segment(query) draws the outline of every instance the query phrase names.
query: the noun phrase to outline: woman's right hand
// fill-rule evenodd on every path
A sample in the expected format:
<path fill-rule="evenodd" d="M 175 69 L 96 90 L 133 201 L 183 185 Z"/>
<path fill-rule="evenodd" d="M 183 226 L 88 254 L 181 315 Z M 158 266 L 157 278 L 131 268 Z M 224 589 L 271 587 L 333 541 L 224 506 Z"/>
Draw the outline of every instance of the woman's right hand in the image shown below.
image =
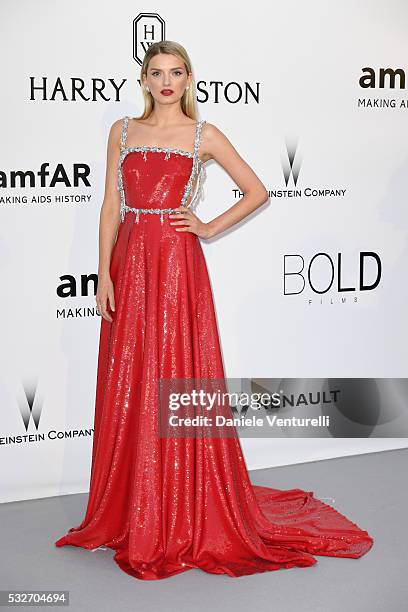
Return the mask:
<path fill-rule="evenodd" d="M 96 301 L 97 307 L 99 311 L 103 318 L 109 322 L 114 321 L 108 311 L 108 307 L 113 311 L 115 311 L 114 293 L 114 286 L 109 274 L 105 276 L 98 276 L 98 284 L 96 297 Z"/>

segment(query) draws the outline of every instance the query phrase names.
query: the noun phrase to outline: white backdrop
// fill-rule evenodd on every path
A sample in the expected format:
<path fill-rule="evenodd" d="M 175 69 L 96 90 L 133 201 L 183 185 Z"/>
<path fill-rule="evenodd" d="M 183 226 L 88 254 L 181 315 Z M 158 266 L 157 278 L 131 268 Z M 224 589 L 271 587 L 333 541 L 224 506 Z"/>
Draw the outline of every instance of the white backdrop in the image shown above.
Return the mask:
<path fill-rule="evenodd" d="M 408 6 L 399 0 L 279 2 L 254 1 L 250 6 L 208 1 L 195 14 L 187 2 L 155 2 L 136 23 L 140 8 L 130 1 L 98 2 L 2 1 L 0 46 L 3 58 L 1 176 L 2 369 L 1 394 L 1 502 L 87 490 L 91 455 L 97 355 L 100 320 L 95 307 L 98 225 L 104 185 L 107 136 L 111 125 L 118 117 L 139 115 L 143 107 L 139 89 L 140 65 L 133 57 L 134 47 L 141 58 L 144 45 L 165 38 L 183 43 L 192 58 L 196 82 L 199 117 L 219 126 L 271 192 L 269 203 L 238 225 L 209 242 L 202 241 L 213 288 L 226 373 L 230 377 L 406 377 L 408 345 L 406 264 L 408 249 L 406 114 L 408 103 L 404 73 L 408 44 L 405 28 Z M 249 469 L 407 446 L 406 439 L 363 438 L 242 440 Z M 195 212 L 207 222 L 237 201 L 241 194 L 225 171 L 212 161 L 206 167 L 205 196 Z M 373 252 L 381 263 L 381 278 L 375 289 L 359 290 L 359 253 Z M 335 283 L 320 295 L 306 285 L 302 291 L 301 277 L 283 274 L 299 270 L 300 255 L 307 266 L 317 253 L 311 279 L 317 290 L 327 286 L 331 272 L 328 255 L 334 263 Z M 378 273 L 373 255 L 365 260 L 364 283 L 371 284 Z M 356 288 L 342 293 L 337 286 L 337 258 L 341 254 L 341 286 Z M 381 83 L 381 69 L 401 70 L 400 74 Z M 75 165 L 87 174 L 87 183 L 75 183 Z M 362 87 L 361 77 L 371 73 L 371 87 Z M 44 163 L 49 174 L 42 184 L 39 172 Z M 80 279 L 90 274 L 88 288 Z M 61 182 L 51 182 L 56 171 Z"/>

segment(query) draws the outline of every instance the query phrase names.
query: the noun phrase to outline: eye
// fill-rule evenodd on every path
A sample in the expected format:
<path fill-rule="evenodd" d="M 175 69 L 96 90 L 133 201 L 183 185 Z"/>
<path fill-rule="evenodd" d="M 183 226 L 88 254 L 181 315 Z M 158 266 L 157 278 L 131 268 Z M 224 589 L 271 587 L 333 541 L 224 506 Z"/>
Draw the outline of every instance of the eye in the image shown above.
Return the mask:
<path fill-rule="evenodd" d="M 151 72 L 152 76 L 156 76 L 160 74 L 160 71 L 156 70 Z M 183 74 L 184 73 L 180 70 L 175 70 L 174 73 L 175 74 L 178 76 Z"/>

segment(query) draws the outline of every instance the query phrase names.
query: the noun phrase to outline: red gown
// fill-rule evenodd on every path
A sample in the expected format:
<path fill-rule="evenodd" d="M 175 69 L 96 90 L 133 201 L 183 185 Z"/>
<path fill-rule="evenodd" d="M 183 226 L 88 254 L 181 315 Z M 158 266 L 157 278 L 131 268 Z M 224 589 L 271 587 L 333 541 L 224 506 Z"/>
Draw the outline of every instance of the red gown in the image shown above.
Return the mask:
<path fill-rule="evenodd" d="M 198 152 L 203 121 L 196 123 L 193 152 L 149 146 L 125 147 L 129 118 L 125 116 L 122 126 L 121 153 L 118 166 L 118 186 L 121 197 L 121 221 L 112 253 L 110 272 L 114 286 L 116 307 L 112 323 L 101 318 L 90 489 L 86 513 L 81 525 L 72 528 L 56 542 L 56 546 L 70 545 L 90 549 L 105 546 L 115 551 L 114 559 L 123 571 L 139 579 L 162 579 L 193 568 L 234 577 L 283 568 L 312 566 L 317 561 L 313 555 L 359 558 L 373 546 L 372 537 L 332 507 L 315 498 L 312 492 L 299 489 L 280 490 L 251 484 L 238 437 L 200 438 L 162 438 L 158 436 L 157 380 L 173 378 L 224 378 L 224 373 L 211 287 L 200 239 L 192 232 L 176 232 L 167 213 L 180 205 L 191 206 L 201 190 L 203 168 Z"/>

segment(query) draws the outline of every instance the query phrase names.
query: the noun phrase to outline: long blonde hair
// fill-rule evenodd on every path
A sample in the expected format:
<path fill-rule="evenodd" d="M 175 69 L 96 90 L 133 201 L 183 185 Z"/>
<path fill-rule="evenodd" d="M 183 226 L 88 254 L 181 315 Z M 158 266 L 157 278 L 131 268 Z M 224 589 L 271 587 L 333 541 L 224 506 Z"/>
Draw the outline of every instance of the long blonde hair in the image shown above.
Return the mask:
<path fill-rule="evenodd" d="M 167 40 L 163 40 L 154 43 L 149 47 L 144 57 L 140 73 L 140 77 L 143 99 L 144 97 L 144 112 L 138 117 L 134 117 L 137 119 L 145 119 L 149 117 L 154 107 L 154 100 L 150 91 L 146 91 L 145 87 L 143 86 L 142 75 L 146 76 L 149 63 L 152 57 L 162 53 L 170 54 L 178 56 L 184 63 L 187 73 L 192 72 L 192 67 L 190 59 L 187 52 L 183 46 L 175 41 Z M 181 108 L 184 114 L 192 119 L 197 121 L 197 113 L 195 99 L 195 85 L 194 78 L 192 78 L 189 89 L 185 91 L 181 99 Z"/>

